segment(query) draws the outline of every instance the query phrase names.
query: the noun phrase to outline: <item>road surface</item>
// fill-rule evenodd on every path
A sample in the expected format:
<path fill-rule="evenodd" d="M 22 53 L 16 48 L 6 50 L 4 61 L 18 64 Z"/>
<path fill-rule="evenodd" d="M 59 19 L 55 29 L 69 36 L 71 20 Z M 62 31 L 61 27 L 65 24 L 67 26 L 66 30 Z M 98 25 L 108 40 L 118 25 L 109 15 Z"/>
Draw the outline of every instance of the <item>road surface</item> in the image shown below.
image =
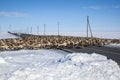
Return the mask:
<path fill-rule="evenodd" d="M 120 48 L 104 47 L 101 47 L 92 46 L 88 47 L 79 49 L 65 49 L 63 50 L 71 53 L 75 53 L 80 52 L 92 54 L 90 53 L 96 53 L 107 56 L 108 59 L 111 59 L 117 62 L 119 66 L 120 64 Z"/>

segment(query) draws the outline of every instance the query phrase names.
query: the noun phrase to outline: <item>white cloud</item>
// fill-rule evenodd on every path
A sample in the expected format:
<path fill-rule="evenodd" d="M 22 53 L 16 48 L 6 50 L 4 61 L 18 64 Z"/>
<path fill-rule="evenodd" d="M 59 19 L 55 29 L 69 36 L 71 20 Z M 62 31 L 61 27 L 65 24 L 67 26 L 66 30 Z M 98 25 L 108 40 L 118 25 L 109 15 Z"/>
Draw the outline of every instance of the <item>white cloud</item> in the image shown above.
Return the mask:
<path fill-rule="evenodd" d="M 116 5 L 112 6 L 112 8 L 119 9 L 120 7 L 119 5 Z"/>
<path fill-rule="evenodd" d="M 86 9 L 91 9 L 95 10 L 108 9 L 120 9 L 120 5 L 114 5 L 112 6 L 86 6 L 81 8 Z"/>
<path fill-rule="evenodd" d="M 28 15 L 25 13 L 13 12 L 7 12 L 1 11 L 0 14 L 0 16 L 4 16 L 11 17 L 23 17 Z"/>
<path fill-rule="evenodd" d="M 99 10 L 105 8 L 101 6 L 88 6 L 86 7 L 81 7 L 84 9 L 90 9 Z"/>

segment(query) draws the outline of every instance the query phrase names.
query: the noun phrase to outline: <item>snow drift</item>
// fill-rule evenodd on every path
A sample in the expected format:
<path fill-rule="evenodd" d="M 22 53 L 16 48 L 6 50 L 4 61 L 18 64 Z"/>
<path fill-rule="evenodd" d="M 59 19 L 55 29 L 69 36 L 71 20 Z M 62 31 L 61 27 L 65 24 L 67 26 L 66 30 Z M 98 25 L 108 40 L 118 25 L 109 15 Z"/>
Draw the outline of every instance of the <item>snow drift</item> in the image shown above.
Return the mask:
<path fill-rule="evenodd" d="M 67 55 L 60 51 L 50 50 L 21 50 L 21 51 L 3 52 L 2 55 L 2 57 L 4 52 L 4 60 L 8 61 L 7 62 L 7 64 L 2 64 L 2 66 L 0 66 L 0 80 L 120 80 L 120 69 L 116 62 L 110 59 L 107 59 L 107 57 L 94 53 L 93 54 L 81 53 L 77 53 L 69 54 Z M 1 72 L 4 70 L 5 73 Z M 5 67 L 8 66 L 10 67 Z"/>

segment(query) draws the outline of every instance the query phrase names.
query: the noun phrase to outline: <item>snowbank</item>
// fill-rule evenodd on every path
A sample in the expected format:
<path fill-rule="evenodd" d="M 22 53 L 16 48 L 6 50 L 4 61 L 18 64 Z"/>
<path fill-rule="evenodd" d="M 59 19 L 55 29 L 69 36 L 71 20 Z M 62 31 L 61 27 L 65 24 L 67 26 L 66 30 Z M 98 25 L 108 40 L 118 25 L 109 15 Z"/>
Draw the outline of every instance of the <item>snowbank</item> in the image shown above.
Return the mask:
<path fill-rule="evenodd" d="M 106 45 L 107 47 L 111 47 L 120 48 L 120 44 L 115 43 L 113 44 Z"/>
<path fill-rule="evenodd" d="M 19 60 L 22 61 L 23 66 L 22 67 L 20 66 L 16 69 L 11 72 L 13 73 L 9 73 L 8 77 L 7 75 L 7 80 L 120 80 L 120 69 L 116 62 L 113 61 L 104 56 L 94 53 L 93 54 L 77 53 L 65 55 L 59 53 L 61 52 L 57 52 L 53 50 L 50 51 L 46 50 L 40 50 L 36 51 L 35 50 L 31 51 L 27 51 L 23 52 L 22 55 L 21 55 L 18 53 L 15 54 L 10 57 L 14 57 L 16 59 L 11 58 L 9 59 L 7 55 L 8 54 L 6 54 L 8 61 L 9 62 L 13 62 L 11 63 L 17 66 L 18 66 L 17 60 L 19 63 Z M 10 53 L 9 57 L 11 55 Z M 28 63 L 26 62 L 27 60 L 28 62 Z M 13 59 L 12 61 L 10 60 Z M 27 54 L 25 53 L 29 53 Z M 20 63 L 19 65 L 21 65 Z"/>
<path fill-rule="evenodd" d="M 1 57 L 0 58 L 0 64 L 2 64 L 6 63 L 5 59 Z"/>

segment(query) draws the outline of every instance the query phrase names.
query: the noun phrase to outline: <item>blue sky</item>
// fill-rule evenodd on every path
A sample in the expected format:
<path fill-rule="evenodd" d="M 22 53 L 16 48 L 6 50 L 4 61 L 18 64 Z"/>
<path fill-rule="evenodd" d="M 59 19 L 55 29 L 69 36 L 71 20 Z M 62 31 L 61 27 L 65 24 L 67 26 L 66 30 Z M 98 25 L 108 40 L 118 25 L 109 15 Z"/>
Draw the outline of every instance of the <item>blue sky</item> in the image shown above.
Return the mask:
<path fill-rule="evenodd" d="M 37 31 L 37 26 L 41 27 L 40 28 L 40 31 L 43 32 L 43 25 L 46 24 L 46 31 L 49 32 L 57 32 L 57 23 L 59 20 L 60 24 L 60 32 L 85 32 L 86 30 L 86 16 L 89 16 L 90 18 L 90 24 L 94 32 L 120 32 L 120 0 L 0 0 L 0 31 L 7 31 L 10 29 L 9 27 L 11 24 L 11 30 L 22 31 L 28 31 L 27 28 L 32 26 L 34 32 Z"/>

